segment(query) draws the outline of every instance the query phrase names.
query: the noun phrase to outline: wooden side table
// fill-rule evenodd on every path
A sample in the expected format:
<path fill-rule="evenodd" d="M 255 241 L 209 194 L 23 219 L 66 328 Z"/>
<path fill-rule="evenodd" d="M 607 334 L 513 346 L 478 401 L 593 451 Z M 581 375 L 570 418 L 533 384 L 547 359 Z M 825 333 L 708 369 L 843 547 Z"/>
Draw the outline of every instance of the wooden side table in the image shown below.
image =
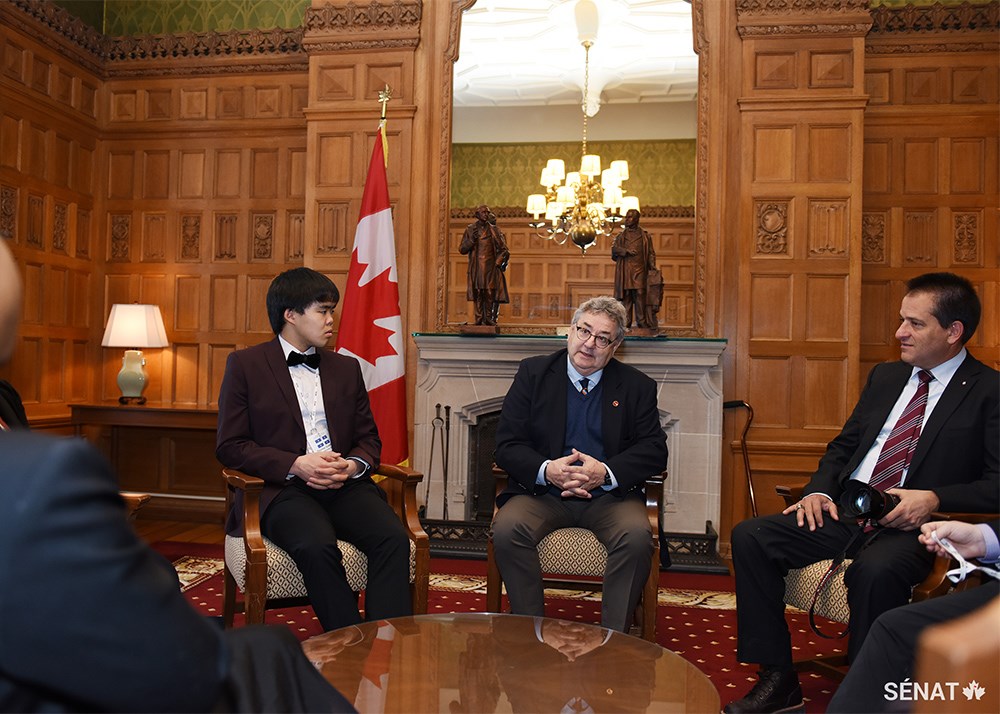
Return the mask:
<path fill-rule="evenodd" d="M 122 490 L 148 495 L 141 505 L 145 515 L 161 518 L 220 522 L 224 516 L 224 489 L 220 465 L 214 456 L 218 409 L 206 407 L 178 407 L 153 403 L 142 405 L 121 405 L 116 401 L 96 403 L 71 405 L 71 418 L 75 433 L 94 443 L 107 457 L 117 473 Z"/>

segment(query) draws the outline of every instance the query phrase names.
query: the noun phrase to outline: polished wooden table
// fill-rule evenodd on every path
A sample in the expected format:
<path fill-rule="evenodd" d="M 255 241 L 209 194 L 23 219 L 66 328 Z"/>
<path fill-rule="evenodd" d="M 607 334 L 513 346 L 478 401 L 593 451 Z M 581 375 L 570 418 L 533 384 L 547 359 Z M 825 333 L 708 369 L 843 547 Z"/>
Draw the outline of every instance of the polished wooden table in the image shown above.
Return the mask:
<path fill-rule="evenodd" d="M 680 656 L 647 641 L 580 622 L 487 613 L 425 615 L 393 619 L 340 629 L 310 638 L 302 644 L 307 655 L 327 679 L 365 714 L 376 712 L 448 712 L 548 712 L 573 711 L 618 712 L 719 712 L 721 699 L 709 678 Z"/>

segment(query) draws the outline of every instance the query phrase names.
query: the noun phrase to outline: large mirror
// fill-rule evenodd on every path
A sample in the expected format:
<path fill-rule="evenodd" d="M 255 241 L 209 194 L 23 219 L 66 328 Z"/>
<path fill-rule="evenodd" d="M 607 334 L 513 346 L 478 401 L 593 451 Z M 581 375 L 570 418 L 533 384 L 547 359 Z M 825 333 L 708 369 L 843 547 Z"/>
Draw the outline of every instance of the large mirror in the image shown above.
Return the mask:
<path fill-rule="evenodd" d="M 454 72 L 447 111 L 451 116 L 451 163 L 441 169 L 450 176 L 448 218 L 439 255 L 441 282 L 438 323 L 445 331 L 473 321 L 473 306 L 466 297 L 467 259 L 457 249 L 478 205 L 490 205 L 511 249 L 507 278 L 511 301 L 501 306 L 499 322 L 504 333 L 551 333 L 583 298 L 613 291 L 614 263 L 610 256 L 611 236 L 600 236 L 585 254 L 563 235 L 546 238 L 553 221 L 534 229 L 525 205 L 530 194 L 547 192 L 538 181 L 549 159 L 563 159 L 566 173 L 579 168 L 585 137 L 588 153 L 600 155 L 603 170 L 614 160 L 627 160 L 630 174 L 622 189 L 639 199 L 642 227 L 651 233 L 664 282 L 663 301 L 659 314 L 661 333 L 678 336 L 703 335 L 703 305 L 698 305 L 704 261 L 695 232 L 698 63 L 692 44 L 692 5 L 684 0 L 534 0 L 530 3 L 517 0 L 457 1 L 453 4 Z M 577 10 L 596 11 L 596 35 L 585 36 L 587 19 L 578 20 Z M 585 121 L 582 106 L 585 88 L 590 108 Z"/>

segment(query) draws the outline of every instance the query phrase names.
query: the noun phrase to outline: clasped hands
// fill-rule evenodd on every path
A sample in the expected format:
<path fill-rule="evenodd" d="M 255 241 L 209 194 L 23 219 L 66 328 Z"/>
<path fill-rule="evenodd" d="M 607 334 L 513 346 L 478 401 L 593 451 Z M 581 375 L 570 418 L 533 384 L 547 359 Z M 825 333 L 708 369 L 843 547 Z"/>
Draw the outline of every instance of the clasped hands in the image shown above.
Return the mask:
<path fill-rule="evenodd" d="M 604 631 L 593 626 L 569 621 L 557 620 L 545 620 L 542 624 L 541 633 L 543 642 L 559 652 L 571 662 L 589 652 L 604 644 L 606 636 Z"/>
<path fill-rule="evenodd" d="M 885 491 L 899 498 L 899 504 L 882 519 L 878 522 L 880 526 L 907 531 L 915 530 L 928 521 L 931 515 L 940 505 L 940 501 L 933 491 L 924 490 L 892 488 Z M 839 522 L 839 515 L 836 503 L 823 494 L 814 493 L 804 497 L 797 503 L 783 510 L 783 514 L 795 513 L 798 527 L 808 525 L 810 532 L 824 525 L 824 513 L 834 520 Z"/>
<path fill-rule="evenodd" d="M 315 452 L 302 455 L 297 458 L 290 469 L 291 473 L 304 481 L 310 487 L 319 490 L 339 489 L 362 468 L 360 463 L 354 459 L 344 458 L 340 452 Z"/>
<path fill-rule="evenodd" d="M 579 451 L 574 448 L 569 455 L 550 461 L 547 465 L 545 471 L 545 477 L 547 481 L 558 488 L 562 489 L 561 497 L 578 497 L 588 499 L 592 498 L 591 490 L 603 485 L 607 470 L 603 463 L 592 457 Z"/>

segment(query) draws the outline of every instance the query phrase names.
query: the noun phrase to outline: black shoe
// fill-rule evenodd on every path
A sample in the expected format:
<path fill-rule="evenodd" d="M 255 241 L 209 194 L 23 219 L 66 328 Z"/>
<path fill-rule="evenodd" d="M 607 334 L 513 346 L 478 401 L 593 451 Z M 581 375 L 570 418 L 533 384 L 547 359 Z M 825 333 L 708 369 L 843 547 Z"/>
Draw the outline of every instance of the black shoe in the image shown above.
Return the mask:
<path fill-rule="evenodd" d="M 723 710 L 723 714 L 749 714 L 753 713 L 770 714 L 803 711 L 803 697 L 798 677 L 794 671 L 784 671 L 776 669 L 761 669 L 758 674 L 759 680 L 744 698 L 729 703 Z"/>

